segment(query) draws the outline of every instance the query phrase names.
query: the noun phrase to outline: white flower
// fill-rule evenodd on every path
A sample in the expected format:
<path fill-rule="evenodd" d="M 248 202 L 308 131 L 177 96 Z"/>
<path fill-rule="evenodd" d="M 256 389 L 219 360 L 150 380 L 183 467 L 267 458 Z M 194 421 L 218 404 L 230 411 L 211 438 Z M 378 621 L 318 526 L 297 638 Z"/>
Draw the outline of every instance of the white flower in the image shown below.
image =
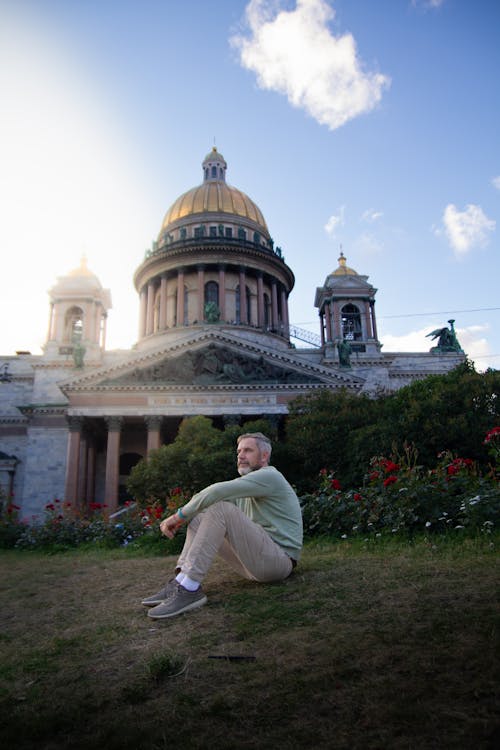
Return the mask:
<path fill-rule="evenodd" d="M 425 527 L 427 528 L 431 526 L 432 525 L 430 521 L 428 521 L 425 523 Z"/>
<path fill-rule="evenodd" d="M 458 529 L 463 529 L 466 528 L 462 525 L 457 525 L 453 528 Z"/>
<path fill-rule="evenodd" d="M 347 534 L 343 534 L 341 537 L 342 539 L 346 539 L 347 538 Z"/>

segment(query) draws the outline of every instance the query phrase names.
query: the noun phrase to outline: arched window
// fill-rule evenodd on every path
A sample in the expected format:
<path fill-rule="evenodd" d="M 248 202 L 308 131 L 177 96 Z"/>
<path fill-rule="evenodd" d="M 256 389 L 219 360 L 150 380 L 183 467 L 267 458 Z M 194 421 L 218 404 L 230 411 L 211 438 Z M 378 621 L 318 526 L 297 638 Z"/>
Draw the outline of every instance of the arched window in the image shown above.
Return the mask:
<path fill-rule="evenodd" d="M 246 231 L 243 227 L 239 227 L 238 230 L 238 239 L 242 240 L 246 240 L 247 236 Z"/>
<path fill-rule="evenodd" d="M 260 233 L 258 232 L 254 232 L 253 236 L 253 240 L 255 244 L 260 245 L 260 239 L 261 241 Z"/>
<path fill-rule="evenodd" d="M 359 310 L 354 304 L 348 304 L 343 307 L 341 312 L 342 326 L 342 334 L 344 339 L 350 341 L 356 341 L 362 339 L 362 334 L 361 315 Z"/>
<path fill-rule="evenodd" d="M 83 335 L 83 312 L 81 308 L 77 307 L 72 307 L 67 312 L 65 318 L 65 340 L 75 343 L 81 342 Z"/>
<path fill-rule="evenodd" d="M 219 304 L 219 286 L 217 282 L 213 281 L 210 281 L 205 284 L 205 304 L 210 303 L 214 303 L 218 308 Z"/>

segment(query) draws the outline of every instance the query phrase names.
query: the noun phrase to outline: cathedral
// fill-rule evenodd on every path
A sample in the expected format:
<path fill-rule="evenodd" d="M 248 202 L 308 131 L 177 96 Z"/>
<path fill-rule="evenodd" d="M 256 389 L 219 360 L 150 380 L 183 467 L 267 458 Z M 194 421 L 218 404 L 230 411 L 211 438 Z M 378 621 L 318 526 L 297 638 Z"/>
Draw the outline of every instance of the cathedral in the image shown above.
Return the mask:
<path fill-rule="evenodd" d="M 442 328 L 445 341 L 423 353 L 384 353 L 378 339 L 375 306 L 376 290 L 365 277 L 349 267 L 342 251 L 336 267 L 316 290 L 314 304 L 318 311 L 318 335 L 296 328 L 289 318 L 289 299 L 296 280 L 279 247 L 274 244 L 262 212 L 249 196 L 226 182 L 227 163 L 215 146 L 202 162 L 203 182 L 175 199 L 165 215 L 156 241 L 134 273 L 133 282 L 139 298 L 139 337 L 130 351 L 106 350 L 106 322 L 112 296 L 82 260 L 80 267 L 59 278 L 49 293 L 49 326 L 41 356 L 22 351 L 0 359 L 0 492 L 20 507 L 19 516 L 29 522 L 43 519 L 44 506 L 58 498 L 83 509 L 93 503 L 104 503 L 112 514 L 126 498 L 125 482 L 133 466 L 151 451 L 174 440 L 183 417 L 206 414 L 218 426 L 264 417 L 279 423 L 286 416 L 291 399 L 325 388 L 374 395 L 390 392 L 433 373 L 446 373 L 465 359 L 452 329 Z"/>

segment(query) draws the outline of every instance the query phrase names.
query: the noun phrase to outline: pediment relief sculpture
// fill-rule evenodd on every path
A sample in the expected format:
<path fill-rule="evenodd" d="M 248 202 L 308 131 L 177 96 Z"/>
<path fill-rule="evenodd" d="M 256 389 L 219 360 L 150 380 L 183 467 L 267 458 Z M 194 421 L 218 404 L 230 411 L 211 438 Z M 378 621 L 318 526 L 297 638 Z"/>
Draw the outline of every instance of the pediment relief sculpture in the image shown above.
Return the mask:
<path fill-rule="evenodd" d="M 311 375 L 270 363 L 262 356 L 253 358 L 227 348 L 211 344 L 206 348 L 196 351 L 189 351 L 173 359 L 167 359 L 150 366 L 136 369 L 121 376 L 103 381 L 101 385 L 167 385 L 171 384 L 182 385 L 196 385 L 270 383 L 320 383 L 320 379 Z"/>

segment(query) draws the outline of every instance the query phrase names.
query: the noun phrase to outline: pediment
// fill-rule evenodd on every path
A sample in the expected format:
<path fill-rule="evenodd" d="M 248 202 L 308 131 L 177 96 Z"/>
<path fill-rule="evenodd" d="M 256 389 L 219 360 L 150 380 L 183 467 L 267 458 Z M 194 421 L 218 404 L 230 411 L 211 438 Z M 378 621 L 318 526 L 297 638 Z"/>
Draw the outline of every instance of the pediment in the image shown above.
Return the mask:
<path fill-rule="evenodd" d="M 102 378 L 99 385 L 112 386 L 136 385 L 140 386 L 185 385 L 205 386 L 209 385 L 248 384 L 321 383 L 321 379 L 307 372 L 271 362 L 262 354 L 252 354 L 245 351 L 238 351 L 226 345 L 212 342 L 203 347 L 190 349 L 179 353 L 167 355 L 151 364 L 138 366 L 120 375 Z"/>
<path fill-rule="evenodd" d="M 357 390 L 362 387 L 364 380 L 347 371 L 310 362 L 293 349 L 281 349 L 271 348 L 228 332 L 215 329 L 205 329 L 157 349 L 152 349 L 139 353 L 132 350 L 129 355 L 112 365 L 83 373 L 58 385 L 65 395 L 77 391 L 92 392 L 98 390 L 131 390 L 149 388 L 156 389 L 178 387 L 210 388 L 291 386 L 347 388 Z"/>

